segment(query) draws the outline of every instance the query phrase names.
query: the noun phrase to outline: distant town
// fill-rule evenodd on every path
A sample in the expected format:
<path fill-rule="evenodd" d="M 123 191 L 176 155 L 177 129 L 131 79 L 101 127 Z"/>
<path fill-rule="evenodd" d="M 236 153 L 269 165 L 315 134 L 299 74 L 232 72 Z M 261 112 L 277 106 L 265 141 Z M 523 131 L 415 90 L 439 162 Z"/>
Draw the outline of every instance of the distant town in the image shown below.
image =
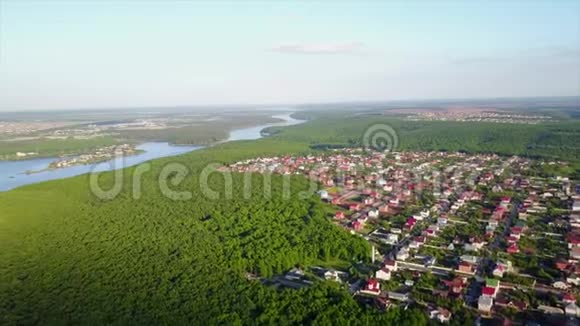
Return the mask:
<path fill-rule="evenodd" d="M 138 153 L 138 151 L 133 144 L 121 144 L 117 145 L 107 146 L 98 148 L 90 153 L 68 157 L 64 157 L 49 164 L 49 169 L 55 169 L 68 167 L 78 165 L 92 164 L 107 161 L 115 157 L 120 156 L 132 155 Z"/>
<path fill-rule="evenodd" d="M 523 114 L 518 114 L 510 112 L 491 111 L 465 112 L 460 111 L 456 112 L 452 111 L 439 112 L 433 111 L 435 112 L 423 112 L 407 117 L 410 120 L 446 121 L 484 122 L 503 123 L 535 124 L 552 121 L 552 117 L 543 115 Z"/>
<path fill-rule="evenodd" d="M 432 319 L 442 322 L 450 321 L 455 313 L 465 308 L 481 318 L 512 317 L 521 312 L 563 318 L 580 316 L 578 303 L 580 279 L 580 187 L 564 177 L 541 175 L 544 166 L 563 165 L 567 162 L 540 161 L 514 156 L 436 152 L 383 153 L 356 149 L 338 149 L 322 155 L 265 157 L 238 162 L 227 167 L 229 171 L 291 175 L 303 175 L 323 186 L 318 195 L 334 209 L 329 219 L 348 232 L 365 238 L 372 247 L 372 264 L 361 263 L 351 267 L 314 267 L 309 270 L 297 268 L 264 283 L 295 288 L 309 286 L 316 277 L 343 283 L 359 301 L 372 304 L 383 310 L 396 306 L 418 305 L 423 307 Z"/>

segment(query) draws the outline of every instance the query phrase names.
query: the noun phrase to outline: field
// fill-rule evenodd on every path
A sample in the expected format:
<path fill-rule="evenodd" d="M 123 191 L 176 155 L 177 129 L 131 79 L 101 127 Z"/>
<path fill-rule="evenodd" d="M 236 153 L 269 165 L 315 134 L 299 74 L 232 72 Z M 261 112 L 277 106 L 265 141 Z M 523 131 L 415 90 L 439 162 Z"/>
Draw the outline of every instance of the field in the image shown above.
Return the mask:
<path fill-rule="evenodd" d="M 49 157 L 72 153 L 84 153 L 89 152 L 93 149 L 99 147 L 113 145 L 119 143 L 119 140 L 109 136 L 105 136 L 86 139 L 74 139 L 70 138 L 66 139 L 39 139 L 20 141 L 0 141 L 0 159 L 19 159 L 16 156 L 16 152 L 23 152 L 27 153 L 31 152 L 38 153 L 33 157 Z"/>

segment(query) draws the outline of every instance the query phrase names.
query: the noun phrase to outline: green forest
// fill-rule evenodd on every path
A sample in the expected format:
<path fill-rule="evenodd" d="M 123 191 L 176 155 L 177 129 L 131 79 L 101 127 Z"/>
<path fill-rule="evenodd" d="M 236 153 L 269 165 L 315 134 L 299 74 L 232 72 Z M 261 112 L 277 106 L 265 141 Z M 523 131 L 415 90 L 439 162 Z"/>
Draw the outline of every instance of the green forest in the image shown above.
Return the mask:
<path fill-rule="evenodd" d="M 395 150 L 446 151 L 483 152 L 510 155 L 514 154 L 540 158 L 576 161 L 580 160 L 580 122 L 576 120 L 561 123 L 527 124 L 518 124 L 483 122 L 437 121 L 411 121 L 398 118 L 381 116 L 346 116 L 342 114 L 317 115 L 302 113 L 301 116 L 315 118 L 309 123 L 281 129 L 270 129 L 276 132 L 276 136 L 282 139 L 307 143 L 314 147 L 322 148 L 332 146 L 361 146 L 364 133 L 366 129 L 375 124 L 386 124 L 390 126 L 396 131 L 398 139 L 398 146 Z"/>
<path fill-rule="evenodd" d="M 280 290 L 246 278 L 247 272 L 268 278 L 296 266 L 306 267 L 320 261 L 354 262 L 369 259 L 370 251 L 365 241 L 331 224 L 328 219 L 328 207 L 315 196 L 299 197 L 309 186 L 305 179 L 296 176 L 291 179 L 292 200 L 282 197 L 283 178 L 273 175 L 271 197 L 264 196 L 262 175 L 252 176 L 253 194 L 248 200 L 241 195 L 243 175 L 233 174 L 233 196 L 227 197 L 224 188 L 225 179 L 218 173 L 211 174 L 209 185 L 220 194 L 218 199 L 209 199 L 203 195 L 199 185 L 200 172 L 209 164 L 225 164 L 252 157 L 311 152 L 330 144 L 357 145 L 365 128 L 374 122 L 389 122 L 399 133 L 401 149 L 489 151 L 507 154 L 511 147 L 519 154 L 576 159 L 579 133 L 578 124 L 572 123 L 555 127 L 411 122 L 370 117 L 357 119 L 314 120 L 305 124 L 285 128 L 267 139 L 227 143 L 179 156 L 151 161 L 149 171 L 144 173 L 140 199 L 134 199 L 132 174 L 138 167 L 124 169 L 122 192 L 112 200 L 102 200 L 90 194 L 88 175 L 26 186 L 0 194 L 0 299 L 0 324 L 266 324 L 277 325 L 384 324 L 419 325 L 428 323 L 426 313 L 415 309 L 391 309 L 385 312 L 357 303 L 344 288 L 330 282 L 317 282 L 311 287 L 298 290 Z M 174 191 L 191 191 L 192 197 L 185 200 L 171 200 L 162 194 L 158 181 L 164 165 L 177 162 L 187 166 L 188 174 L 181 183 L 174 173 L 164 178 Z M 115 172 L 106 172 L 100 178 L 104 189 L 114 181 Z M 470 323 L 456 317 L 452 323 Z"/>

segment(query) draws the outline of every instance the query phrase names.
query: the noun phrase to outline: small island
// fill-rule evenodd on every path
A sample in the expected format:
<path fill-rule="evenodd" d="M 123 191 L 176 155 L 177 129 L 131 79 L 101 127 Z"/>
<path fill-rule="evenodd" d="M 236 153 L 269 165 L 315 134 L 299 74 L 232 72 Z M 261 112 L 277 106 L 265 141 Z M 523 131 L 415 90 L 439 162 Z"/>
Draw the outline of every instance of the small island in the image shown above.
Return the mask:
<path fill-rule="evenodd" d="M 118 156 L 135 155 L 142 151 L 137 150 L 133 144 L 122 144 L 120 145 L 114 145 L 96 148 L 92 153 L 85 154 L 69 157 L 64 157 L 49 164 L 48 169 L 55 169 L 69 167 L 79 165 L 84 165 L 98 163 L 110 160 Z"/>

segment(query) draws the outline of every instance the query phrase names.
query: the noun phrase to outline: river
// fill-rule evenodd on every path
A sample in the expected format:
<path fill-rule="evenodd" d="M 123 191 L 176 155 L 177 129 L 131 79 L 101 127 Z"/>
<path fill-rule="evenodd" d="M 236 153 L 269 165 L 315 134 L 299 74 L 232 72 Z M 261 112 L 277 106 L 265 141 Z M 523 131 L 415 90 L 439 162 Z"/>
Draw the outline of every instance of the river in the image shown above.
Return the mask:
<path fill-rule="evenodd" d="M 56 157 L 13 161 L 0 161 L 0 191 L 6 191 L 21 186 L 46 181 L 70 177 L 92 172 L 108 171 L 131 166 L 147 161 L 158 158 L 172 156 L 181 154 L 204 148 L 204 146 L 194 146 L 172 145 L 166 142 L 147 142 L 137 146 L 137 149 L 145 151 L 136 155 L 120 157 L 108 161 L 90 165 L 80 165 L 56 169 L 47 169 L 49 164 L 57 159 Z M 231 131 L 227 141 L 246 140 L 254 140 L 262 137 L 261 132 L 264 128 L 275 126 L 286 126 L 298 124 L 305 121 L 291 118 L 289 113 L 282 115 L 275 115 L 273 117 L 285 120 L 284 122 L 267 124 L 258 126 L 234 130 Z M 42 171 L 34 173 L 27 174 L 26 171 Z"/>

